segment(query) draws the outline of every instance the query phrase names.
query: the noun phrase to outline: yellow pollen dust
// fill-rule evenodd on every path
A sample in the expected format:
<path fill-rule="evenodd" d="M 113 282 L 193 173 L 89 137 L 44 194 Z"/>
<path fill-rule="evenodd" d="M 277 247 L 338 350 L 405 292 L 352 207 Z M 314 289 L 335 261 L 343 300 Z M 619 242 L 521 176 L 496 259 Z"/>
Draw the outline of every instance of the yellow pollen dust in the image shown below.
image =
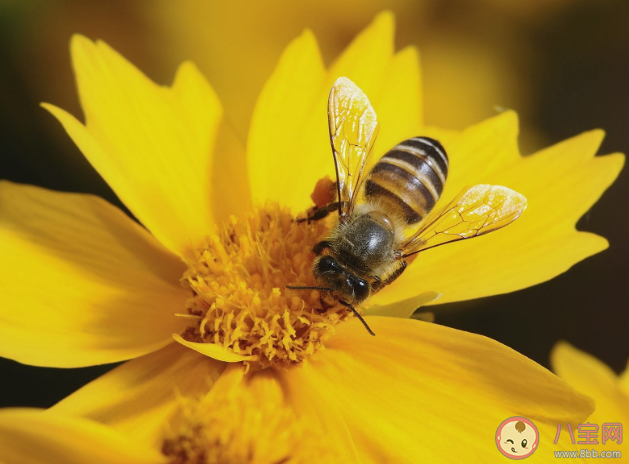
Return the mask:
<path fill-rule="evenodd" d="M 197 262 L 190 265 L 182 280 L 194 291 L 186 306 L 190 315 L 196 316 L 196 322 L 181 335 L 184 339 L 191 342 L 219 344 L 239 355 L 254 357 L 262 368 L 272 365 L 286 366 L 298 363 L 318 350 L 335 324 L 348 317 L 347 309 L 339 305 L 323 308 L 318 290 L 287 290 L 286 285 L 303 286 L 316 285 L 312 272 L 312 264 L 315 257 L 311 250 L 314 245 L 325 237 L 328 228 L 324 221 L 297 223 L 288 210 L 269 202 L 264 207 L 255 209 L 241 221 L 234 217 L 216 233 L 206 237 L 206 247 L 197 251 Z"/>

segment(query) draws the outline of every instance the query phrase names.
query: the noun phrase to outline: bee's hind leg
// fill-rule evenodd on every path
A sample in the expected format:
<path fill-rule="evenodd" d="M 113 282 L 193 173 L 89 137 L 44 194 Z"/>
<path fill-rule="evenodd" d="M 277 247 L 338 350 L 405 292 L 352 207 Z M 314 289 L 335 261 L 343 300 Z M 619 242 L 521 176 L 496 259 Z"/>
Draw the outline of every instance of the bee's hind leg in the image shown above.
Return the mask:
<path fill-rule="evenodd" d="M 309 222 L 317 221 L 323 219 L 333 212 L 338 211 L 339 207 L 339 202 L 334 202 L 322 207 L 317 207 L 315 206 L 309 209 L 306 213 L 306 218 L 299 218 L 295 221 L 298 223 L 306 222 L 311 223 Z"/>

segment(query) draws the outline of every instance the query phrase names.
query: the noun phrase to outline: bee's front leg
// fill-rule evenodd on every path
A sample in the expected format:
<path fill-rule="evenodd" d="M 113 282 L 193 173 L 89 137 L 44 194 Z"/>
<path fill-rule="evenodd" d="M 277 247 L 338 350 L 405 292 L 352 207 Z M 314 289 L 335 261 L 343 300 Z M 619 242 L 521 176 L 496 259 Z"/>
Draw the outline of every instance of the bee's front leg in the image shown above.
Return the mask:
<path fill-rule="evenodd" d="M 371 293 L 375 293 L 383 287 L 383 283 L 382 279 L 378 276 L 373 275 L 375 276 L 371 276 L 372 282 L 370 283 L 371 285 Z"/>
<path fill-rule="evenodd" d="M 377 292 L 386 286 L 390 284 L 400 276 L 408 266 L 408 262 L 401 260 L 398 268 L 383 280 L 376 276 L 374 276 L 374 281 L 372 284 L 372 294 Z"/>

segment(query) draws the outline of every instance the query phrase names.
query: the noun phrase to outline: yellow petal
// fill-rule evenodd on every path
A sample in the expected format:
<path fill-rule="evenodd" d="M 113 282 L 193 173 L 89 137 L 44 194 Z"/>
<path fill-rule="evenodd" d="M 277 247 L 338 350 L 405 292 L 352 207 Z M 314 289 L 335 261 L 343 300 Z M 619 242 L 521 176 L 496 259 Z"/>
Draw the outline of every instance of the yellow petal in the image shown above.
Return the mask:
<path fill-rule="evenodd" d="M 0 252 L 3 264 L 0 268 L 0 280 L 7 283 L 0 294 L 0 355 L 28 364 L 56 367 L 75 367 L 114 362 L 135 357 L 158 349 L 171 342 L 170 335 L 184 326 L 173 315 L 182 310 L 187 294 L 177 283 L 185 268 L 177 257 L 166 250 L 144 229 L 120 211 L 103 200 L 90 195 L 59 193 L 35 187 L 1 182 L 0 187 Z"/>
<path fill-rule="evenodd" d="M 319 402 L 317 408 L 323 410 L 337 410 L 343 418 L 363 462 L 419 462 L 450 462 L 455 441 L 457 452 L 465 456 L 464 462 L 497 462 L 500 458 L 494 440 L 494 434 L 501 422 L 512 416 L 523 416 L 533 421 L 541 434 L 536 460 L 554 462 L 553 450 L 562 449 L 553 443 L 558 423 L 580 423 L 593 411 L 593 402 L 575 391 L 565 382 L 527 358 L 491 339 L 433 324 L 395 318 L 369 317 L 368 321 L 377 335 L 371 338 L 357 320 L 339 326 L 333 339 L 307 365 L 285 372 L 284 377 L 291 393 L 304 401 L 312 394 Z"/>
<path fill-rule="evenodd" d="M 173 343 L 159 351 L 128 362 L 90 383 L 51 408 L 51 413 L 84 417 L 109 425 L 138 442 L 156 446 L 160 444 L 165 426 L 179 410 L 178 396 L 199 397 L 208 392 L 227 364 L 210 359 L 176 343 Z"/>
<path fill-rule="evenodd" d="M 395 22 L 393 14 L 389 10 L 377 15 L 373 22 L 363 31 L 359 34 L 333 64 L 330 69 L 328 82 L 330 87 L 337 78 L 343 76 L 348 77 L 362 89 L 370 99 L 376 100 L 382 90 L 382 84 L 389 70 L 388 66 L 394 51 L 394 36 Z"/>
<path fill-rule="evenodd" d="M 200 343 L 190 342 L 184 339 L 179 334 L 173 334 L 173 338 L 179 343 L 201 354 L 216 360 L 230 363 L 244 361 L 259 359 L 255 356 L 247 356 L 239 355 L 228 349 L 220 345 L 211 343 Z"/>
<path fill-rule="evenodd" d="M 50 105 L 45 105 L 59 120 L 84 154 L 138 219 L 167 247 L 182 256 L 186 256 L 199 238 L 206 234 L 213 222 L 212 207 L 212 189 L 209 181 L 212 168 L 212 153 L 223 112 L 215 93 L 193 65 L 188 63 L 181 66 L 171 89 L 156 85 L 113 50 L 102 42 L 93 43 L 84 37 L 75 36 L 72 41 L 72 54 L 82 106 L 87 120 L 84 126 L 67 113 Z"/>
<path fill-rule="evenodd" d="M 327 97 L 321 98 L 325 72 L 316 41 L 310 30 L 305 32 L 291 43 L 283 54 L 277 67 L 265 86 L 256 104 L 249 134 L 247 148 L 248 170 L 253 200 L 260 204 L 269 199 L 304 210 L 309 206 L 309 196 L 317 180 L 333 170 L 332 155 L 330 151 L 326 112 Z"/>
<path fill-rule="evenodd" d="M 622 391 L 620 378 L 607 366 L 592 356 L 573 347 L 565 342 L 559 342 L 553 349 L 551 353 L 551 365 L 553 370 L 577 390 L 593 398 L 596 402 L 596 409 L 589 421 L 600 426 L 606 422 L 614 422 L 629 423 L 629 396 Z"/>
<path fill-rule="evenodd" d="M 191 159 L 187 169 L 192 170 L 199 168 L 207 170 L 196 174 L 199 182 L 197 195 L 206 195 L 205 189 L 211 189 L 209 197 L 211 204 L 208 214 L 214 222 L 225 222 L 230 216 L 249 209 L 251 200 L 246 169 L 245 149 L 243 143 L 235 134 L 234 130 L 223 117 L 220 102 L 212 89 L 193 63 L 185 62 L 178 71 L 172 89 L 173 93 L 180 99 L 185 113 L 189 115 L 189 124 L 186 128 L 191 134 L 184 134 L 191 137 L 198 147 L 197 159 Z M 205 207 L 205 203 L 198 203 L 189 210 Z M 206 200 L 200 197 L 190 197 L 192 201 Z M 206 163 L 207 167 L 197 166 L 199 162 Z M 192 214 L 200 214 L 196 210 Z"/>
<path fill-rule="evenodd" d="M 575 223 L 595 202 L 616 178 L 624 163 L 624 156 L 619 154 L 594 157 L 603 136 L 602 131 L 590 131 L 567 140 L 531 156 L 514 158 L 504 151 L 493 170 L 482 166 L 493 162 L 481 159 L 482 178 L 475 171 L 470 174 L 474 181 L 508 186 L 527 197 L 528 208 L 517 221 L 501 230 L 486 236 L 441 247 L 421 253 L 404 274 L 391 286 L 374 297 L 374 304 L 383 305 L 411 297 L 422 291 L 433 290 L 444 294 L 438 304 L 510 292 L 546 281 L 567 270 L 575 263 L 607 248 L 607 241 L 595 234 L 575 231 Z M 506 114 L 494 119 L 503 119 L 504 128 L 496 127 L 495 137 L 508 145 L 514 143 L 516 131 Z M 469 141 L 454 141 L 453 146 L 472 146 L 484 141 L 490 144 L 488 133 L 478 140 L 472 131 L 461 136 Z M 460 158 L 456 155 L 450 160 L 453 166 Z"/>
<path fill-rule="evenodd" d="M 574 231 L 575 223 L 584 213 L 588 211 L 617 177 L 624 164 L 624 155 L 616 154 L 594 157 L 604 135 L 601 131 L 589 131 L 546 149 L 532 156 L 523 158 L 521 162 L 491 176 L 490 181 L 508 183 L 510 187 L 525 195 L 529 200 L 529 207 L 537 218 L 536 223 L 543 222 L 554 230 Z"/>
<path fill-rule="evenodd" d="M 251 210 L 251 194 L 247 168 L 246 155 L 243 143 L 235 134 L 233 130 L 224 120 L 219 127 L 213 155 L 213 166 L 211 170 L 210 185 L 212 192 L 211 199 L 214 219 L 219 225 L 228 222 L 230 216 L 239 216 L 246 212 Z"/>
<path fill-rule="evenodd" d="M 369 316 L 382 316 L 406 318 L 410 318 L 417 309 L 440 298 L 441 294 L 434 292 L 424 292 L 414 297 L 386 305 L 374 305 L 370 306 L 364 310 L 364 315 Z"/>
<path fill-rule="evenodd" d="M 308 380 L 300 375 L 289 375 L 301 371 L 304 367 L 297 367 L 296 369 L 275 371 L 278 381 L 287 390 L 286 395 L 290 397 L 296 411 L 305 421 L 313 423 L 313 426 L 321 430 L 327 439 L 324 445 L 334 450 L 343 457 L 343 463 L 361 464 L 365 462 L 361 457 L 341 409 L 336 404 L 337 388 L 326 389 L 309 388 Z M 381 421 L 382 417 L 376 420 Z"/>
<path fill-rule="evenodd" d="M 83 464 L 87 463 L 100 464 L 157 464 L 165 461 L 164 457 L 153 449 L 137 443 L 114 430 L 102 425 L 85 419 L 65 417 L 42 413 L 39 409 L 5 409 L 0 411 L 0 462 L 11 464 L 15 463 L 26 464 Z"/>
<path fill-rule="evenodd" d="M 387 67 L 387 72 L 379 93 L 371 100 L 377 114 L 380 125 L 380 130 L 372 158 L 374 164 L 385 153 L 403 140 L 420 135 L 424 135 L 421 128 L 422 122 L 422 108 L 421 83 L 418 52 L 414 47 L 407 47 L 392 57 Z"/>
<path fill-rule="evenodd" d="M 449 158 L 448 178 L 440 201 L 435 210 L 442 204 L 447 204 L 449 200 L 455 197 L 465 186 L 488 183 L 489 175 L 514 163 L 521 160 L 517 145 L 518 127 L 518 118 L 516 112 L 508 111 L 470 127 L 444 145 Z M 516 189 L 508 185 L 504 185 L 510 188 Z"/>

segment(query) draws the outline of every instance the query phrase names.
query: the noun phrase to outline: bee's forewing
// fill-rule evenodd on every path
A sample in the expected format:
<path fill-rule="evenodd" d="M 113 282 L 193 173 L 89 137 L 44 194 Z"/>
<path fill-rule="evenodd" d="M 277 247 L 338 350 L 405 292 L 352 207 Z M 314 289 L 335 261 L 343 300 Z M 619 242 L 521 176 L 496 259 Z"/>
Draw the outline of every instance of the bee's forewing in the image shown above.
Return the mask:
<path fill-rule="evenodd" d="M 519 193 L 505 187 L 485 184 L 480 184 L 463 190 L 456 198 L 441 211 L 428 217 L 426 221 L 420 225 L 419 230 L 405 242 L 402 248 L 402 257 L 406 257 L 424 250 L 452 242 L 475 237 L 495 231 L 506 226 L 518 218 L 522 212 L 526 209 L 527 201 L 525 197 Z"/>
<path fill-rule="evenodd" d="M 367 97 L 359 87 L 346 77 L 340 77 L 335 82 L 330 93 L 328 105 L 328 115 L 330 136 L 336 169 L 339 209 L 340 215 L 349 215 L 353 209 L 360 187 L 362 174 L 379 129 L 376 114 Z"/>

